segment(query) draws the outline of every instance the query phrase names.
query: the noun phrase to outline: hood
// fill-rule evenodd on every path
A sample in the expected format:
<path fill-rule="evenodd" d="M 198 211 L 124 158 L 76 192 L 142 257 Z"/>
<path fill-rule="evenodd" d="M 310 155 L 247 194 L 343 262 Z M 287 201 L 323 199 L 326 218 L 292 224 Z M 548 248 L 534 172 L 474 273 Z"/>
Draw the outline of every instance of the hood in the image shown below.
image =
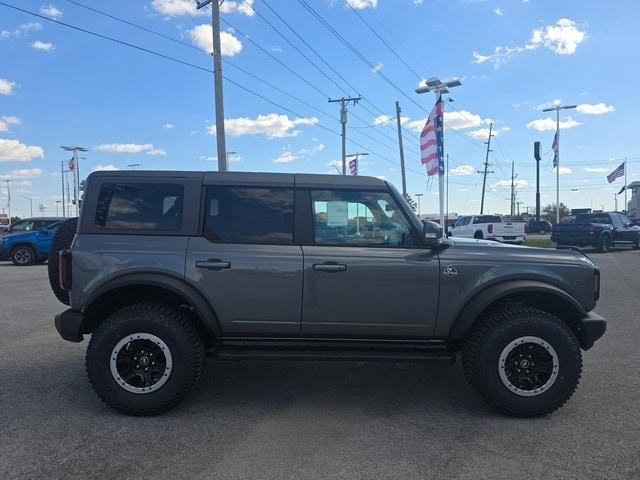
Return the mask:
<path fill-rule="evenodd" d="M 483 246 L 494 247 L 501 248 L 499 247 L 512 248 L 532 248 L 530 247 L 525 247 L 513 244 L 499 243 L 501 242 L 480 239 L 476 239 L 457 237 L 449 237 L 448 241 L 452 243 L 453 246 L 470 246 L 474 245 Z"/>

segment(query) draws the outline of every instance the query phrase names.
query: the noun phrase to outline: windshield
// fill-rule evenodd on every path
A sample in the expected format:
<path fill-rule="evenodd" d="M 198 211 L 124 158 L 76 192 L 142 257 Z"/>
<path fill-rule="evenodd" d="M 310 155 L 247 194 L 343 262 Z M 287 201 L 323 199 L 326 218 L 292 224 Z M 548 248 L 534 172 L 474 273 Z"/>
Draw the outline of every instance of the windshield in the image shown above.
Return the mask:
<path fill-rule="evenodd" d="M 609 215 L 605 214 L 598 215 L 596 214 L 581 214 L 577 215 L 574 223 L 579 224 L 597 223 L 606 224 L 611 223 Z"/>

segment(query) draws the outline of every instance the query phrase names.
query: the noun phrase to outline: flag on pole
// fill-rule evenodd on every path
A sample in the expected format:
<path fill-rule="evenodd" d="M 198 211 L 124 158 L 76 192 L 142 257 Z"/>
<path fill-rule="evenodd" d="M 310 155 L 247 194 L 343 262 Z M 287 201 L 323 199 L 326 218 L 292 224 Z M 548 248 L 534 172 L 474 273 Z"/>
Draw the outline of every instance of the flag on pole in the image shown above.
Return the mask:
<path fill-rule="evenodd" d="M 619 192 L 616 194 L 619 195 L 625 191 L 626 190 L 626 186 L 623 186 Z"/>
<path fill-rule="evenodd" d="M 73 157 L 69 160 L 68 165 L 68 167 L 70 171 L 74 171 L 76 167 L 75 157 Z"/>
<path fill-rule="evenodd" d="M 444 138 L 443 131 L 443 121 L 444 105 L 440 96 L 429 116 L 422 132 L 420 141 L 421 147 L 421 163 L 425 166 L 428 176 L 438 175 L 444 175 L 444 147 L 443 142 Z"/>
<path fill-rule="evenodd" d="M 622 164 L 613 171 L 607 176 L 608 183 L 613 183 L 616 179 L 625 175 L 625 163 L 627 162 L 623 162 Z"/>
<path fill-rule="evenodd" d="M 559 146 L 558 135 L 558 131 L 556 131 L 552 145 L 552 149 L 554 153 L 553 166 L 556 167 L 558 166 L 558 152 Z"/>
<path fill-rule="evenodd" d="M 358 174 L 358 158 L 357 156 L 350 160 L 349 163 L 349 170 L 351 175 L 353 175 L 357 176 Z"/>

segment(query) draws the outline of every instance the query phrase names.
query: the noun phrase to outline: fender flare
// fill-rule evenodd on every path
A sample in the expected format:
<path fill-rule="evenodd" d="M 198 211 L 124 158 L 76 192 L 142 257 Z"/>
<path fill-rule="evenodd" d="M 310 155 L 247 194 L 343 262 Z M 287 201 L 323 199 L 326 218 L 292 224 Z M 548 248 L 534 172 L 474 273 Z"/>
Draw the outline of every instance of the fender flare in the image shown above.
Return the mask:
<path fill-rule="evenodd" d="M 155 287 L 167 290 L 177 295 L 185 300 L 193 309 L 195 313 L 201 320 L 204 327 L 209 333 L 215 337 L 221 335 L 221 329 L 214 310 L 207 300 L 193 287 L 187 284 L 182 278 L 163 273 L 131 273 L 112 278 L 94 289 L 81 311 L 85 312 L 98 300 L 104 295 L 116 289 L 129 286 Z"/>
<path fill-rule="evenodd" d="M 473 296 L 457 314 L 456 319 L 449 335 L 450 340 L 455 341 L 462 340 L 471 329 L 473 325 L 480 315 L 492 304 L 501 299 L 513 294 L 535 292 L 549 294 L 553 295 L 566 304 L 570 305 L 575 312 L 576 318 L 586 314 L 586 312 L 576 299 L 560 288 L 554 285 L 540 281 L 532 280 L 511 280 L 492 285 L 473 295 Z"/>

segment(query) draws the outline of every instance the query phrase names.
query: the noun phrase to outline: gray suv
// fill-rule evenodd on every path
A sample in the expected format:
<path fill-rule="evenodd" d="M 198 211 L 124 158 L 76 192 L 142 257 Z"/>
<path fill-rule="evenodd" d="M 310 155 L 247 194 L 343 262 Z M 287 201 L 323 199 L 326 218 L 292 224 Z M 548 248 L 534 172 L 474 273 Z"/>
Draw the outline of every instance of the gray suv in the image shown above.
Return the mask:
<path fill-rule="evenodd" d="M 600 290 L 600 270 L 582 253 L 572 250 L 549 250 L 510 246 L 482 240 L 442 238 L 435 224 L 421 222 L 392 185 L 376 178 L 298 174 L 182 172 L 136 172 L 99 172 L 89 175 L 81 217 L 60 228 L 54 243 L 60 252 L 51 266 L 60 278 L 51 284 L 57 296 L 71 308 L 55 317 L 55 326 L 63 339 L 80 343 L 84 334 L 91 334 L 86 356 L 87 375 L 98 396 L 116 410 L 135 415 L 154 415 L 174 407 L 198 382 L 206 356 L 228 359 L 320 359 L 418 361 L 462 357 L 462 366 L 469 381 L 486 400 L 507 415 L 528 417 L 549 414 L 568 400 L 577 386 L 582 369 L 582 355 L 606 330 L 606 320 L 593 312 Z"/>

